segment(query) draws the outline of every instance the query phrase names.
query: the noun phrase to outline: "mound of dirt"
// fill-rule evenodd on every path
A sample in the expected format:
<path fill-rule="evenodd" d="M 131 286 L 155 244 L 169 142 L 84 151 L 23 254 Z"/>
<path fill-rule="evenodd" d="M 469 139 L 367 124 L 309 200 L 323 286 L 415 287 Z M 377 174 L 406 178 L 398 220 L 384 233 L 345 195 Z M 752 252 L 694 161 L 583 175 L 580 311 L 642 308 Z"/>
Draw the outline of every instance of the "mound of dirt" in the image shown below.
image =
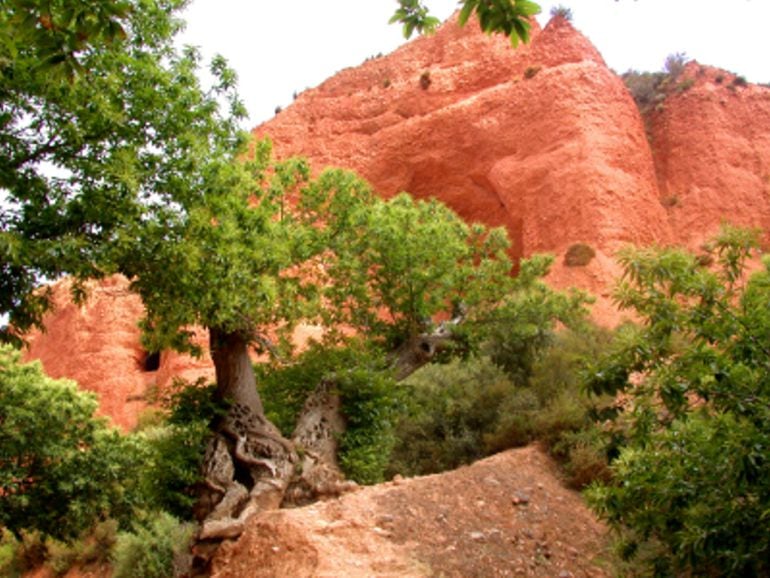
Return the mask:
<path fill-rule="evenodd" d="M 222 546 L 214 561 L 212 577 L 221 578 L 270 577 L 391 577 L 450 576 L 465 577 L 524 576 L 560 578 L 611 576 L 609 569 L 601 563 L 607 544 L 605 527 L 588 511 L 579 494 L 562 486 L 554 462 L 539 448 L 532 446 L 508 451 L 448 473 L 401 480 L 359 489 L 340 498 L 300 508 L 267 512 L 254 519 L 239 540 Z"/>

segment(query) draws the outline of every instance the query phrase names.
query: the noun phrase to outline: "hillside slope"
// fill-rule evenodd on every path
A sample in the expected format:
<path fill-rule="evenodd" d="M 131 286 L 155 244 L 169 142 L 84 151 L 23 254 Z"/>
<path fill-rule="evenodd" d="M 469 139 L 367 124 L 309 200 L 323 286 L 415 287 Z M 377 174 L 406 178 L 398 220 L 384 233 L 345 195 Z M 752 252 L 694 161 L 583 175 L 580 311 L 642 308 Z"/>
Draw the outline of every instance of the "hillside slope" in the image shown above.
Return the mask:
<path fill-rule="evenodd" d="M 448 473 L 396 481 L 360 489 L 339 498 L 300 508 L 267 512 L 255 518 L 238 541 L 222 546 L 214 562 L 213 578 L 400 577 L 444 576 L 469 578 L 519 576 L 558 578 L 611 576 L 601 560 L 606 553 L 606 529 L 593 518 L 578 493 L 565 489 L 558 480 L 554 463 L 535 446 L 502 453 Z"/>

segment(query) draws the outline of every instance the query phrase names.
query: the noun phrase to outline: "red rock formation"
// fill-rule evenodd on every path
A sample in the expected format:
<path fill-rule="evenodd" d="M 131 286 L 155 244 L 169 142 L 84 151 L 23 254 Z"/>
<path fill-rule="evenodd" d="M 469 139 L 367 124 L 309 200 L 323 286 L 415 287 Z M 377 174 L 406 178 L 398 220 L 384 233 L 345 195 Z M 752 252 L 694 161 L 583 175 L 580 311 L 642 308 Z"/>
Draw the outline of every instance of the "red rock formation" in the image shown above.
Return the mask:
<path fill-rule="evenodd" d="M 342 72 L 315 89 L 304 92 L 293 105 L 254 132 L 272 137 L 280 155 L 299 154 L 309 157 L 314 166 L 333 165 L 351 167 L 368 179 L 386 197 L 404 189 L 419 197 L 437 196 L 467 219 L 508 227 L 516 256 L 546 251 L 562 256 L 573 243 L 585 242 L 597 249 L 598 257 L 585 269 L 556 266 L 551 280 L 558 286 L 578 285 L 603 294 L 617 271 L 610 257 L 622 243 L 666 242 L 671 238 L 665 211 L 659 200 L 652 157 L 638 109 L 620 79 L 610 71 L 589 41 L 564 20 L 554 20 L 527 45 L 514 51 L 505 39 L 483 35 L 473 25 L 460 29 L 453 21 L 444 25 L 435 36 L 419 39 L 386 56 Z M 618 317 L 605 302 L 601 313 Z"/>
<path fill-rule="evenodd" d="M 515 257 L 550 251 L 558 258 L 549 279 L 557 287 L 578 286 L 600 297 L 593 313 L 598 320 L 614 324 L 620 317 L 608 296 L 620 270 L 612 255 L 622 244 L 679 243 L 696 248 L 723 220 L 770 229 L 770 89 L 735 82 L 733 75 L 692 63 L 661 106 L 644 121 L 621 79 L 608 69 L 595 47 L 566 21 L 558 19 L 534 34 L 531 44 L 513 50 L 505 39 L 483 35 L 473 23 L 462 29 L 450 21 L 433 36 L 417 39 L 391 54 L 342 71 L 316 88 L 308 90 L 274 119 L 254 130 L 256 135 L 270 135 L 280 156 L 306 155 L 317 170 L 328 165 L 350 167 L 368 179 L 379 193 L 387 197 L 405 189 L 419 197 L 437 197 L 468 219 L 506 227 L 512 236 Z M 125 287 L 107 286 L 97 294 L 116 297 L 111 306 L 91 304 L 81 313 L 62 303 L 57 316 L 49 317 L 49 334 L 34 337 L 30 357 L 40 357 L 50 374 L 78 379 L 87 388 L 109 392 L 102 409 L 125 425 L 132 423 L 123 404 L 155 379 L 165 384 L 173 374 L 195 375 L 203 369 L 184 358 L 164 355 L 157 376 L 146 376 L 139 367 L 141 358 L 135 321 L 142 311 L 135 298 L 125 297 Z M 569 247 L 582 242 L 594 249 L 596 255 L 586 266 L 568 267 L 563 262 Z"/>
<path fill-rule="evenodd" d="M 125 429 L 131 429 L 136 425 L 139 414 L 147 405 L 147 398 L 157 386 L 165 386 L 174 377 L 194 380 L 201 376 L 214 377 L 208 358 L 198 360 L 172 352 L 163 352 L 160 356 L 157 368 L 146 363 L 149 352 L 145 351 L 141 344 L 138 323 L 144 313 L 140 298 L 129 291 L 127 280 L 117 276 L 90 286 L 89 299 L 80 307 L 71 302 L 68 282 L 64 281 L 52 285 L 54 310 L 45 316 L 46 333 L 34 332 L 29 337 L 30 348 L 25 353 L 25 359 L 40 359 L 48 375 L 57 378 L 69 378 L 78 382 L 84 389 L 95 392 L 99 395 L 101 414 L 110 417 L 115 424 Z"/>
<path fill-rule="evenodd" d="M 674 88 L 659 108 L 649 114 L 649 125 L 661 198 L 666 207 L 675 243 L 696 247 L 715 232 L 722 221 L 727 220 L 736 225 L 758 227 L 770 232 L 770 88 L 747 84 L 733 74 L 690 62 Z"/>

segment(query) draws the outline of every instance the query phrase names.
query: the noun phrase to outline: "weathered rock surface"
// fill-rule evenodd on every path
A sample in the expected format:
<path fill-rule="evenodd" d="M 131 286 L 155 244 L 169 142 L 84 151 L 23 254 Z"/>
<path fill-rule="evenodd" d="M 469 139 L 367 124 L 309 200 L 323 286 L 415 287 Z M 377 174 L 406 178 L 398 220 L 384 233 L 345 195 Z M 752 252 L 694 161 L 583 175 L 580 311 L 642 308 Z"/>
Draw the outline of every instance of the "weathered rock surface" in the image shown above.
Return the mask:
<path fill-rule="evenodd" d="M 555 464 L 535 446 L 505 452 L 449 473 L 401 480 L 362 489 L 339 498 L 300 508 L 266 512 L 253 519 L 240 539 L 221 547 L 214 561 L 214 578 L 323 577 L 522 576 L 553 577 L 567 571 L 574 577 L 609 577 L 600 560 L 608 554 L 605 528 L 590 513 L 578 493 L 565 489 L 558 480 Z M 516 491 L 528 495 L 527 502 L 512 500 Z"/>
<path fill-rule="evenodd" d="M 737 225 L 761 228 L 767 235 L 770 230 L 770 88 L 747 84 L 733 74 L 691 61 L 678 81 L 679 90 L 674 90 L 657 110 L 651 112 L 648 120 L 661 199 L 666 208 L 674 242 L 696 248 L 704 240 L 710 238 L 724 220 Z"/>
<path fill-rule="evenodd" d="M 384 197 L 406 190 L 419 197 L 437 196 L 467 219 L 506 227 L 512 236 L 514 257 L 549 251 L 557 256 L 549 281 L 558 287 L 578 286 L 598 296 L 594 318 L 611 325 L 622 318 L 610 301 L 610 290 L 620 270 L 613 256 L 622 244 L 678 243 L 696 249 L 725 220 L 770 231 L 770 88 L 743 84 L 729 73 L 692 63 L 663 103 L 643 119 L 621 79 L 610 70 L 591 43 L 565 20 L 553 20 L 543 31 L 535 31 L 531 44 L 512 50 L 506 40 L 481 34 L 473 23 L 461 29 L 451 20 L 432 37 L 419 38 L 388 55 L 342 71 L 319 86 L 301 93 L 294 104 L 254 131 L 272 138 L 279 155 L 306 155 L 317 170 L 328 165 L 349 167 L 363 174 Z M 33 336 L 29 357 L 40 358 L 51 375 L 70 377 L 103 395 L 102 410 L 124 426 L 131 425 L 142 402 L 136 400 L 150 383 L 167 384 L 173 376 L 211 375 L 208 361 L 162 353 L 158 372 L 144 372 L 136 324 L 142 307 L 121 282 L 113 281 L 94 291 L 95 300 L 80 310 L 62 300 L 56 313 L 48 317 L 49 333 Z M 564 255 L 576 243 L 588 244 L 596 254 L 585 266 L 565 266 Z"/>
<path fill-rule="evenodd" d="M 90 284 L 89 299 L 81 306 L 73 304 L 70 298 L 69 283 L 63 280 L 52 286 L 54 310 L 45 316 L 45 333 L 35 332 L 29 336 L 30 347 L 25 353 L 25 359 L 40 359 L 47 374 L 56 378 L 69 378 L 78 382 L 84 389 L 95 392 L 99 395 L 101 414 L 110 417 L 113 423 L 125 429 L 132 429 L 156 387 L 168 384 L 174 376 L 193 381 L 199 377 L 213 378 L 213 369 L 208 358 L 196 359 L 172 352 L 161 352 L 156 366 L 142 347 L 138 323 L 143 315 L 143 307 L 138 296 L 130 292 L 127 279 L 116 276 L 102 282 Z"/>

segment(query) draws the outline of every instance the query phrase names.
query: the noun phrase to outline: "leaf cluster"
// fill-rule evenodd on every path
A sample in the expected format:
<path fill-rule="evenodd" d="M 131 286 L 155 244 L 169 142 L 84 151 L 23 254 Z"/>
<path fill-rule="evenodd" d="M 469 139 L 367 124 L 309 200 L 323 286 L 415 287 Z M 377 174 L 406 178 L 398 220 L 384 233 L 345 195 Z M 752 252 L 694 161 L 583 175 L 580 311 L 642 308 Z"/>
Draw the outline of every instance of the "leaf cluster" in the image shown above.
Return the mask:
<path fill-rule="evenodd" d="M 465 25 L 473 13 L 477 16 L 482 30 L 487 33 L 500 33 L 510 38 L 511 42 L 514 47 L 520 42 L 528 42 L 531 25 L 529 21 L 531 17 L 539 13 L 541 9 L 539 5 L 529 0 L 462 0 L 459 23 Z M 428 33 L 433 32 L 440 22 L 437 18 L 430 15 L 429 10 L 420 0 L 399 0 L 399 6 L 389 23 L 397 22 L 403 24 L 404 37 L 409 38 L 416 31 L 420 33 Z"/>
<path fill-rule="evenodd" d="M 8 57 L 0 66 L 0 187 L 6 192 L 0 219 L 0 269 L 3 281 L 0 312 L 10 315 L 13 330 L 5 329 L 3 338 L 14 339 L 39 322 L 50 303 L 47 293 L 34 290 L 42 282 L 68 274 L 80 279 L 101 276 L 127 268 L 119 256 L 129 249 L 138 225 L 149 213 L 171 222 L 177 206 L 182 205 L 207 182 L 213 181 L 224 159 L 233 157 L 243 141 L 236 123 L 245 112 L 234 90 L 234 76 L 221 59 L 214 59 L 212 86 L 203 88 L 197 77 L 201 56 L 193 49 L 177 50 L 172 39 L 180 25 L 174 14 L 185 4 L 177 0 L 88 2 L 83 3 L 18 0 L 0 18 Z M 61 34 L 86 44 L 71 48 L 65 61 L 83 71 L 62 75 L 48 57 L 68 42 Z M 81 298 L 83 285 L 75 282 L 76 297 Z M 59 40 L 50 45 L 46 39 L 52 34 Z"/>
<path fill-rule="evenodd" d="M 615 294 L 620 305 L 634 311 L 643 324 L 623 330 L 611 353 L 599 357 L 586 374 L 586 384 L 594 393 L 622 394 L 627 400 L 615 422 L 613 435 L 620 443 L 618 456 L 613 465 L 615 483 L 595 487 L 590 495 L 594 505 L 627 539 L 625 553 L 631 556 L 648 544 L 658 544 L 656 571 L 662 575 L 684 571 L 696 575 L 762 575 L 768 571 L 767 511 L 770 506 L 770 487 L 767 474 L 770 433 L 770 384 L 768 380 L 770 357 L 770 261 L 764 259 L 764 268 L 749 277 L 747 266 L 758 247 L 758 232 L 724 226 L 720 234 L 706 247 L 713 259 L 705 260 L 679 249 L 627 249 L 620 257 L 626 273 Z"/>

